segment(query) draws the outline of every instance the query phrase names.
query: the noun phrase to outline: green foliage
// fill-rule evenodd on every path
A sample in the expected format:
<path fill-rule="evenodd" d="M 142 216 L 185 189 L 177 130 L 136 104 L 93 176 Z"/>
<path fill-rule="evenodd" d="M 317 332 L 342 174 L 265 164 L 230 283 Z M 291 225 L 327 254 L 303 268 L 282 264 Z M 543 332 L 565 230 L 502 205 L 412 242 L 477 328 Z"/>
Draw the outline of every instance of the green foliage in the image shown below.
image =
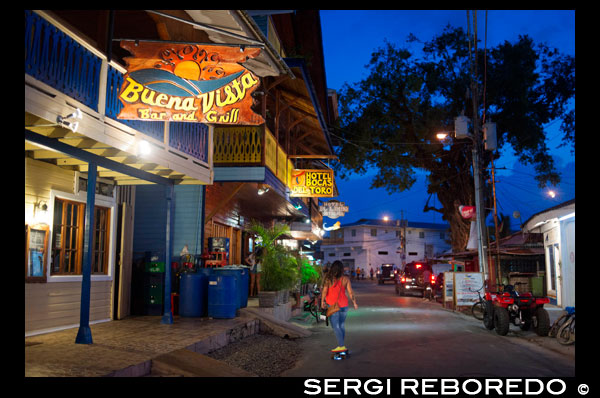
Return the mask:
<path fill-rule="evenodd" d="M 262 290 L 267 291 L 275 291 L 293 288 L 299 278 L 298 264 L 296 259 L 293 254 L 283 246 L 277 244 L 276 240 L 285 234 L 289 232 L 289 226 L 282 224 L 276 224 L 272 227 L 268 228 L 257 222 L 253 221 L 251 225 L 250 230 L 258 235 L 261 241 L 260 245 L 263 249 L 262 255 L 259 259 L 261 263 L 262 272 L 260 281 Z"/>
<path fill-rule="evenodd" d="M 354 85 L 345 84 L 339 94 L 340 127 L 332 132 L 338 139 L 339 162 L 335 173 L 342 178 L 349 173 L 364 174 L 370 167 L 378 170 L 371 187 L 384 187 L 390 194 L 410 189 L 416 181 L 415 172 L 420 169 L 428 172 L 428 194 L 436 194 L 442 208 L 426 207 L 425 211 L 437 211 L 451 224 L 453 248 L 461 250 L 466 246 L 469 229 L 468 224 L 458 216 L 457 204 L 474 205 L 471 140 L 455 139 L 452 145 L 442 145 L 434 136 L 439 131 L 453 132 L 455 118 L 463 113 L 473 120 L 472 79 L 478 82 L 478 117 L 480 122 L 485 111 L 486 121 L 496 122 L 498 148 L 509 142 L 522 163 L 534 165 L 539 185 L 556 184 L 560 179 L 545 141 L 544 125 L 560 119 L 564 145 L 574 145 L 575 115 L 570 108 L 575 96 L 575 60 L 543 45 L 535 45 L 528 36 L 522 36 L 514 43 L 505 42 L 487 50 L 485 57 L 481 47 L 477 54 L 477 76 L 471 71 L 468 35 L 461 29 L 447 26 L 441 34 L 422 44 L 422 56 L 416 57 L 407 49 L 399 48 L 388 42 L 373 52 L 367 77 Z M 484 182 L 489 176 L 487 170 L 493 153 L 481 150 Z M 408 40 L 416 45 L 418 39 L 412 34 Z M 491 203 L 483 203 L 484 208 L 492 208 Z M 499 157 L 500 149 L 493 155 Z M 486 84 L 483 98 L 484 78 Z"/>
<path fill-rule="evenodd" d="M 315 267 L 311 265 L 308 259 L 303 256 L 300 260 L 300 267 L 301 283 L 304 284 L 309 283 L 314 284 L 319 282 L 321 278 L 321 270 L 319 267 L 315 268 Z"/>

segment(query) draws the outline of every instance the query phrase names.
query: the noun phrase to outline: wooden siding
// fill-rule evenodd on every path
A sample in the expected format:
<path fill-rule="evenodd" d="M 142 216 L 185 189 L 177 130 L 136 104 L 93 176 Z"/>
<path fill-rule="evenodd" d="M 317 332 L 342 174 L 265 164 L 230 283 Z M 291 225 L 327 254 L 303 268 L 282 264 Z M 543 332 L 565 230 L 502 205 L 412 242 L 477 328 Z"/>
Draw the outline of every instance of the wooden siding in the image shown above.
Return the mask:
<path fill-rule="evenodd" d="M 166 247 L 166 194 L 165 187 L 161 185 L 141 185 L 136 187 L 135 222 L 134 227 L 133 252 L 144 252 L 149 251 L 165 253 Z"/>
<path fill-rule="evenodd" d="M 81 292 L 81 282 L 51 282 L 49 283 L 25 283 L 25 333 L 27 334 L 48 329 L 57 329 L 79 324 Z M 49 204 L 51 189 L 73 194 L 75 173 L 51 164 L 25 157 L 25 196 L 26 218 L 32 213 L 34 203 L 44 199 Z M 91 281 L 90 321 L 102 320 L 111 318 L 111 303 L 112 281 Z M 47 223 L 52 223 L 50 218 Z"/>
<path fill-rule="evenodd" d="M 133 252 L 140 253 L 148 251 L 164 253 L 166 248 L 166 204 L 165 187 L 158 185 L 146 185 L 136 187 L 135 223 L 134 230 Z M 203 201 L 202 186 L 198 185 L 175 185 L 172 245 L 171 255 L 175 262 L 184 245 L 188 244 L 188 249 L 191 254 L 200 254 L 202 245 L 202 211 Z"/>
<path fill-rule="evenodd" d="M 25 202 L 26 220 L 28 215 L 33 215 L 33 207 L 35 203 L 43 200 L 49 204 L 52 189 L 58 190 L 64 192 L 73 193 L 74 185 L 74 172 L 66 170 L 48 163 L 25 157 Z"/>
<path fill-rule="evenodd" d="M 175 257 L 179 255 L 184 245 L 188 244 L 188 249 L 191 254 L 200 254 L 202 250 L 202 236 L 203 224 L 202 222 L 203 190 L 202 186 L 196 185 L 175 186 L 175 213 L 173 237 L 173 256 Z"/>
<path fill-rule="evenodd" d="M 33 332 L 51 329 L 58 329 L 80 324 L 81 282 L 58 282 L 56 283 L 25 283 L 25 333 L 29 334 Z M 91 286 L 90 313 L 90 322 L 111 319 L 111 293 L 112 281 L 92 281 Z"/>

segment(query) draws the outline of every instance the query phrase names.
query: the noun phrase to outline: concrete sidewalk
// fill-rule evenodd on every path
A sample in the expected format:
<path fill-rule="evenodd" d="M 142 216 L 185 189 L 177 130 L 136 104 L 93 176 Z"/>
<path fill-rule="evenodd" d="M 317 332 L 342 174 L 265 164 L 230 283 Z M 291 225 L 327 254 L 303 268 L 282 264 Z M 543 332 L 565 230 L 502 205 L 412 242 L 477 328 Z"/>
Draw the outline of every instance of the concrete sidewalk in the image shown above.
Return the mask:
<path fill-rule="evenodd" d="M 176 316 L 172 325 L 161 324 L 161 316 L 133 316 L 126 319 L 91 325 L 93 344 L 74 344 L 78 328 L 71 329 L 33 336 L 25 338 L 25 377 L 87 377 L 120 376 L 136 377 L 169 374 L 169 367 L 175 369 L 174 373 L 180 375 L 176 365 L 176 361 L 184 361 L 188 367 L 198 372 L 194 376 L 254 376 L 202 355 L 236 341 L 263 331 L 282 335 L 299 336 L 311 334 L 294 325 L 259 312 L 257 299 L 249 299 L 248 307 L 240 310 L 239 316 L 231 319 L 187 318 Z"/>

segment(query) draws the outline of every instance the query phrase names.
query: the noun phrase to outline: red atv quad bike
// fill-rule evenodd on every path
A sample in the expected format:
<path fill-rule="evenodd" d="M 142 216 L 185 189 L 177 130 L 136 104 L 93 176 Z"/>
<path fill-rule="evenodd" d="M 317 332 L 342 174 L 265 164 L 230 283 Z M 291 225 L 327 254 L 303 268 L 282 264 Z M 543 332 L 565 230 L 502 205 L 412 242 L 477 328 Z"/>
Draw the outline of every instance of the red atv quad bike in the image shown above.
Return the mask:
<path fill-rule="evenodd" d="M 484 311 L 483 323 L 488 330 L 495 329 L 499 335 L 506 335 L 509 330 L 510 322 L 519 327 L 523 330 L 526 331 L 532 328 L 535 333 L 540 336 L 547 336 L 550 329 L 550 322 L 548 312 L 542 307 L 550 301 L 547 297 L 535 297 L 530 293 L 519 293 L 515 291 L 513 285 L 498 285 L 503 287 L 503 293 L 485 292 L 486 305 Z M 518 282 L 514 285 L 522 284 Z"/>

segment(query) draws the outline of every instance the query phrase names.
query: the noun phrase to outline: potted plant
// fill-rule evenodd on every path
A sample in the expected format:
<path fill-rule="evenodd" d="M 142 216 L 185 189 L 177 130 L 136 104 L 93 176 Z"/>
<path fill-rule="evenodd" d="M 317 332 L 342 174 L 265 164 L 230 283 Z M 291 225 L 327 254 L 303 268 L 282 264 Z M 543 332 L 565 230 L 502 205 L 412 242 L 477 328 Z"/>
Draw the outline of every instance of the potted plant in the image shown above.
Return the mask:
<path fill-rule="evenodd" d="M 284 224 L 276 224 L 268 228 L 257 222 L 253 221 L 250 228 L 251 231 L 258 235 L 259 244 L 263 248 L 262 255 L 260 259 L 262 271 L 261 274 L 261 290 L 259 294 L 259 307 L 274 306 L 282 302 L 284 292 L 289 290 L 293 285 L 297 276 L 296 268 L 290 252 L 284 247 L 275 243 L 279 238 L 290 231 L 289 226 Z"/>

